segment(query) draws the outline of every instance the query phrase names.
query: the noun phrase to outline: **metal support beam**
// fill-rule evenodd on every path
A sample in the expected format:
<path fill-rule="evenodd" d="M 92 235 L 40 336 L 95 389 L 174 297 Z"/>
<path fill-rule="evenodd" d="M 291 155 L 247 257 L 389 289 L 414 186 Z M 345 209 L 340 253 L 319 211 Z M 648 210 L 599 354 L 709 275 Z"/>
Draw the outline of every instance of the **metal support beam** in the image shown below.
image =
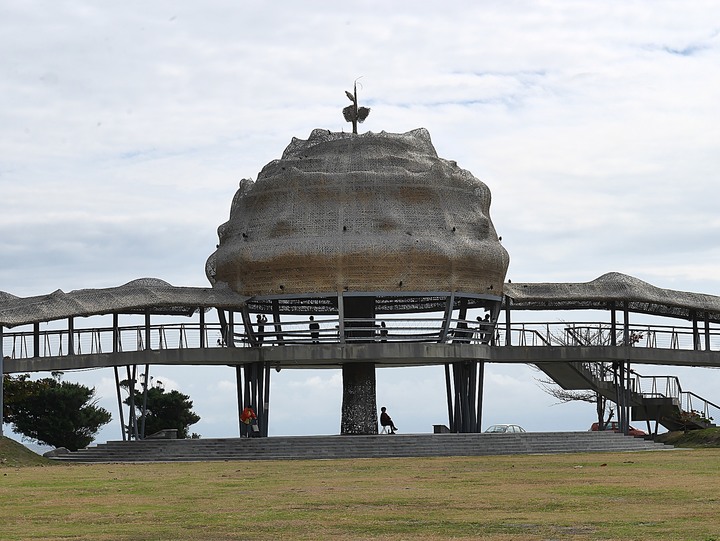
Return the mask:
<path fill-rule="evenodd" d="M 119 324 L 119 313 L 113 313 L 113 350 L 112 348 L 113 353 L 117 353 L 121 350 L 121 346 Z"/>
<path fill-rule="evenodd" d="M 259 342 L 255 334 L 247 306 L 243 306 L 240 312 L 245 332 L 244 332 L 251 346 L 257 346 Z M 230 345 L 230 341 L 232 341 L 234 346 L 234 314 L 231 310 L 230 315 L 230 329 L 228 345 Z"/>
<path fill-rule="evenodd" d="M 145 367 L 144 379 L 143 392 L 143 402 L 141 414 L 142 420 L 141 419 L 140 436 L 141 439 L 145 439 L 145 429 L 147 409 L 147 402 L 149 383 L 149 364 L 146 364 Z"/>
<path fill-rule="evenodd" d="M 478 433 L 482 432 L 482 421 L 483 405 L 484 383 L 484 372 L 485 364 L 482 360 L 477 363 L 477 372 L 478 376 L 477 381 L 477 390 L 478 394 L 477 399 L 476 428 L 476 432 Z"/>
<path fill-rule="evenodd" d="M 450 363 L 445 363 L 444 367 L 445 373 L 446 389 L 449 427 L 451 431 L 453 431 L 454 425 L 453 400 L 452 385 L 450 369 Z"/>
<path fill-rule="evenodd" d="M 282 334 L 282 328 L 279 307 L 279 301 L 276 299 L 272 299 L 272 315 L 274 327 L 276 342 L 281 345 L 284 343 L 284 338 Z"/>
<path fill-rule="evenodd" d="M 622 377 L 623 384 L 622 386 L 623 400 L 621 429 L 625 435 L 628 435 L 629 429 L 629 405 L 630 391 L 629 387 L 630 379 L 630 363 L 626 359 L 625 362 L 621 363 L 623 372 Z M 623 302 L 623 343 L 626 348 L 631 347 L 631 341 L 629 317 L 629 303 L 627 300 Z"/>
<path fill-rule="evenodd" d="M 205 315 L 205 310 L 202 306 L 199 309 L 200 340 L 199 342 L 200 348 L 205 348 L 207 344 Z"/>
<path fill-rule="evenodd" d="M 145 350 L 151 350 L 151 327 L 150 314 L 148 309 L 145 312 Z"/>
<path fill-rule="evenodd" d="M 271 373 L 270 368 L 270 363 L 265 363 L 265 377 L 264 384 L 265 382 L 264 400 L 263 407 L 264 417 L 264 421 L 261 426 L 261 435 L 264 437 L 268 437 L 269 430 L 270 388 L 270 377 Z"/>
<path fill-rule="evenodd" d="M 340 344 L 345 344 L 345 318 L 344 301 L 342 291 L 338 291 L 338 317 L 339 321 L 338 326 L 338 334 Z"/>
<path fill-rule="evenodd" d="M 705 350 L 710 352 L 710 345 L 711 347 L 710 338 L 710 329 L 709 312 L 705 311 L 704 314 L 704 320 Z"/>
<path fill-rule="evenodd" d="M 506 305 L 506 327 L 505 346 L 511 346 L 511 301 L 510 297 L 505 297 Z"/>
<path fill-rule="evenodd" d="M 37 322 L 33 324 L 33 357 L 40 357 L 40 324 Z"/>
<path fill-rule="evenodd" d="M 451 292 L 449 297 L 447 298 L 444 316 L 444 320 L 442 330 L 438 341 L 442 343 L 447 342 L 447 339 L 451 323 L 453 308 L 454 310 L 454 292 Z"/>
<path fill-rule="evenodd" d="M 244 408 L 243 389 L 243 382 L 242 375 L 243 365 L 235 365 L 236 377 L 236 388 L 237 396 L 239 432 L 239 436 L 242 437 L 244 434 L 244 425 L 240 419 L 242 412 Z"/>
<path fill-rule="evenodd" d="M 0 325 L 0 437 L 4 436 L 3 435 L 3 423 L 4 401 L 4 353 L 3 344 L 4 340 L 3 335 L 3 327 L 4 326 Z"/>
<path fill-rule="evenodd" d="M 131 366 L 127 364 L 126 371 L 129 394 L 129 406 L 127 430 L 128 440 L 132 440 L 137 434 L 137 427 L 134 394 L 134 371 L 131 372 Z"/>
<path fill-rule="evenodd" d="M 224 310 L 217 308 L 218 318 L 220 324 L 221 332 L 221 336 L 220 341 L 222 346 L 226 346 L 228 342 L 227 339 L 228 329 L 228 325 Z"/>
<path fill-rule="evenodd" d="M 75 354 L 74 323 L 74 318 L 69 316 L 68 321 L 68 355 L 72 356 Z"/>
<path fill-rule="evenodd" d="M 119 377 L 118 366 L 113 367 L 115 379 L 118 404 L 121 429 L 123 441 L 127 441 L 127 436 L 125 428 L 124 415 L 123 407 L 122 402 L 120 382 Z"/>
<path fill-rule="evenodd" d="M 481 431 L 483 389 L 484 379 L 484 363 L 473 360 L 452 363 L 452 377 L 450 376 L 449 365 L 446 365 L 446 384 L 448 396 L 448 404 L 450 428 L 453 433 L 476 433 Z M 452 380 L 452 390 L 448 384 Z"/>
<path fill-rule="evenodd" d="M 257 416 L 257 421 L 260 431 L 259 435 L 263 437 L 268 435 L 269 390 L 270 364 L 263 362 L 255 362 L 236 366 L 236 379 L 238 406 L 238 414 L 239 432 L 241 437 L 250 436 L 249 427 L 240 421 L 240 417 L 245 407 L 251 407 Z"/>

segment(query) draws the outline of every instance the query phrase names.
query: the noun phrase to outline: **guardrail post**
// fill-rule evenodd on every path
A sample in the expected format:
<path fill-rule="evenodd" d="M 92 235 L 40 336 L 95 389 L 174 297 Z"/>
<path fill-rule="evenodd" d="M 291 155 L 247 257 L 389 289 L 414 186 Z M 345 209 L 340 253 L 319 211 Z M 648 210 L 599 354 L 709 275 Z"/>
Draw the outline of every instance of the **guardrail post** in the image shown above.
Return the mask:
<path fill-rule="evenodd" d="M 145 310 L 145 350 L 151 350 L 151 329 L 150 314 L 149 310 Z"/>
<path fill-rule="evenodd" d="M 709 312 L 705 310 L 704 315 L 704 320 L 705 350 L 710 352 L 710 329 Z"/>
<path fill-rule="evenodd" d="M 114 354 L 120 351 L 120 341 L 119 318 L 119 313 L 113 313 L 113 348 L 112 350 Z"/>
<path fill-rule="evenodd" d="M 33 324 L 33 346 L 34 352 L 33 357 L 40 357 L 40 325 L 38 321 Z"/>
<path fill-rule="evenodd" d="M 505 344 L 507 346 L 512 346 L 511 339 L 511 299 L 505 295 L 505 304 L 506 308 L 505 319 L 506 319 Z"/>
<path fill-rule="evenodd" d="M 203 307 L 199 307 L 199 315 L 200 337 L 200 348 L 206 348 L 205 323 L 205 312 Z"/>
<path fill-rule="evenodd" d="M 74 318 L 69 316 L 68 321 L 68 356 L 71 356 L 75 354 L 74 326 Z"/>

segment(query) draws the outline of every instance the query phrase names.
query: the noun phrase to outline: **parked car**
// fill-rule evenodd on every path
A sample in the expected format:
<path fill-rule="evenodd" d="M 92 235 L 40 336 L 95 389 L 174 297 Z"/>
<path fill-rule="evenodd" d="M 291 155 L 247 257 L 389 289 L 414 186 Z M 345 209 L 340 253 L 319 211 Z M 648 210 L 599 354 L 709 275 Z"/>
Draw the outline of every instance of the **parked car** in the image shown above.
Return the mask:
<path fill-rule="evenodd" d="M 523 428 L 517 425 L 511 424 L 496 424 L 491 426 L 485 430 L 485 433 L 522 433 L 526 432 Z"/>
<path fill-rule="evenodd" d="M 606 424 L 605 431 L 622 432 L 617 421 L 611 421 Z M 643 437 L 647 435 L 647 433 L 639 429 L 629 426 L 628 434 L 632 436 Z M 598 431 L 600 423 L 596 422 L 591 425 L 590 431 Z"/>

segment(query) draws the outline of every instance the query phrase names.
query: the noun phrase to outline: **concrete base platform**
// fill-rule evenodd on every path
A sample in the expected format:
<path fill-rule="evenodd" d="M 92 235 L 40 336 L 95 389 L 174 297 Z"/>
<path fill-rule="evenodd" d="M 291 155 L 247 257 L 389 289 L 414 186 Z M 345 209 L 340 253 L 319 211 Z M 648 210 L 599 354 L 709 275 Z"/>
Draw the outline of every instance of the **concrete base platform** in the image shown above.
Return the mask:
<path fill-rule="evenodd" d="M 57 461 L 80 462 L 126 462 L 219 461 L 373 458 L 406 457 L 466 456 L 592 452 L 621 452 L 667 450 L 672 447 L 639 438 L 634 438 L 611 432 L 530 432 L 522 434 L 408 434 L 356 436 L 313 436 L 215 439 L 115 441 L 55 457 Z"/>

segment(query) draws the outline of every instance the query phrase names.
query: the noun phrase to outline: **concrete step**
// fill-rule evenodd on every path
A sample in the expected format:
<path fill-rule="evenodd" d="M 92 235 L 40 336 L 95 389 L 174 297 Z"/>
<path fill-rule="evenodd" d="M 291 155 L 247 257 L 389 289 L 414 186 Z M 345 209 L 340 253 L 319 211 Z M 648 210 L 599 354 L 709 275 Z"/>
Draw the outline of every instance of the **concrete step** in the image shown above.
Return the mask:
<path fill-rule="evenodd" d="M 113 441 L 56 457 L 56 460 L 72 462 L 125 462 L 239 460 L 258 460 L 407 457 L 508 455 L 513 454 L 542 454 L 609 451 L 618 452 L 667 449 L 671 447 L 638 438 L 634 438 L 610 432 L 549 432 L 517 434 L 426 434 L 350 436 L 313 436 L 176 440 Z"/>

